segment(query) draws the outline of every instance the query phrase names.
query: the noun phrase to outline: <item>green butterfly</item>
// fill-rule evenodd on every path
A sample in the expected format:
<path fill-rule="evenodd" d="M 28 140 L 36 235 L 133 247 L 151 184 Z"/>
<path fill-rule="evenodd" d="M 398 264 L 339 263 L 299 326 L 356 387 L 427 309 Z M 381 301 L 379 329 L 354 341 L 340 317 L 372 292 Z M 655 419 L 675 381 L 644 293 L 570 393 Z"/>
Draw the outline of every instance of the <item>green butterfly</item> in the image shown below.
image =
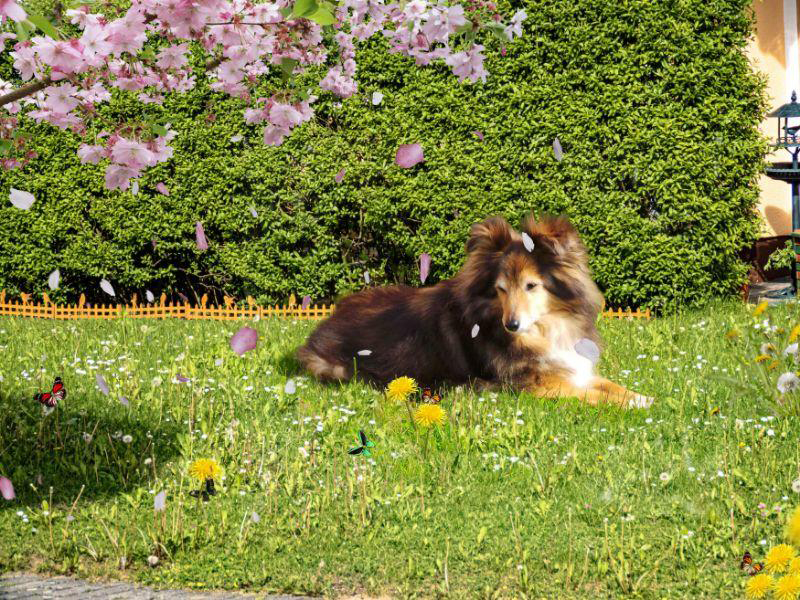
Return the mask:
<path fill-rule="evenodd" d="M 367 457 L 371 457 L 371 453 L 369 449 L 375 446 L 373 442 L 368 440 L 363 430 L 359 430 L 359 435 L 361 446 L 348 450 L 348 454 L 353 455 L 357 455 L 362 454 Z"/>

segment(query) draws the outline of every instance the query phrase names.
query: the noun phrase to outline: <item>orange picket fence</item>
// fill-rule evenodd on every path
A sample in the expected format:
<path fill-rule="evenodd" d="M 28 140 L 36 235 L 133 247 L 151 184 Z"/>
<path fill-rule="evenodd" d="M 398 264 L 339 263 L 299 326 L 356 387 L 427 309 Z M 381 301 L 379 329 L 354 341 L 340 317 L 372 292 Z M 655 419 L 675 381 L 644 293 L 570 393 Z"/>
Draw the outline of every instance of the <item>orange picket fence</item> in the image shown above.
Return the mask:
<path fill-rule="evenodd" d="M 162 294 L 158 302 L 139 304 L 136 294 L 129 305 L 87 305 L 83 293 L 77 304 L 65 305 L 57 305 L 52 302 L 47 294 L 43 293 L 43 303 L 33 303 L 29 294 L 22 294 L 19 301 L 8 301 L 4 289 L 0 293 L 0 316 L 14 316 L 56 319 L 110 319 L 123 317 L 156 319 L 171 318 L 196 319 L 237 320 L 254 318 L 283 317 L 298 319 L 317 319 L 329 316 L 335 310 L 335 305 L 311 305 L 305 308 L 298 304 L 294 295 L 290 296 L 288 305 L 263 306 L 257 305 L 252 297 L 247 297 L 246 306 L 237 306 L 232 298 L 224 297 L 225 306 L 208 306 L 208 296 L 203 294 L 199 304 L 167 302 L 166 294 Z M 604 310 L 603 316 L 613 318 L 640 318 L 651 319 L 650 310 L 634 311 L 628 309 Z"/>

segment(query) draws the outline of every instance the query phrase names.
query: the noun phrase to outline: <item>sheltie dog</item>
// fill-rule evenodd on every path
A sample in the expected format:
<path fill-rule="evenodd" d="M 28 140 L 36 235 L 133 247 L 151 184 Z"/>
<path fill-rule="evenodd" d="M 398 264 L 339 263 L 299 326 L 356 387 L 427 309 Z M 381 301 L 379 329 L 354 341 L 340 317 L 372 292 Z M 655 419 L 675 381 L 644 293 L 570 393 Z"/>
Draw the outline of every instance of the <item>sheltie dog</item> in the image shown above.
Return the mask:
<path fill-rule="evenodd" d="M 322 381 L 347 381 L 355 376 L 382 385 L 399 376 L 413 377 L 420 385 L 477 384 L 481 387 L 509 387 L 545 397 L 577 397 L 592 405 L 605 401 L 627 407 L 647 408 L 654 401 L 594 374 L 595 355 L 582 349 L 587 347 L 598 353 L 599 336 L 595 324 L 603 305 L 602 295 L 590 276 L 586 251 L 575 229 L 565 217 L 545 217 L 538 222 L 530 215 L 517 232 L 501 217 L 493 217 L 472 226 L 466 246 L 467 260 L 455 277 L 426 288 L 394 286 L 367 289 L 344 298 L 336 307 L 333 315 L 320 324 L 296 354 L 303 367 Z"/>

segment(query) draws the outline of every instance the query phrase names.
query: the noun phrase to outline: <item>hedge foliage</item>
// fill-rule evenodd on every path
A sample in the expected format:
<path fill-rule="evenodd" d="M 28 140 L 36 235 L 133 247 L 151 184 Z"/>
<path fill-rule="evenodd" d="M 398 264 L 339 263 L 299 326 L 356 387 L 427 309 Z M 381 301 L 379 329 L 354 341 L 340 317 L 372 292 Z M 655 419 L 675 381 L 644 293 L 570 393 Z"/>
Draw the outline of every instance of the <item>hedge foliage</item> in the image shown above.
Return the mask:
<path fill-rule="evenodd" d="M 593 272 L 610 305 L 669 307 L 736 292 L 748 270 L 736 254 L 757 237 L 759 222 L 755 209 L 765 145 L 756 128 L 765 110 L 764 81 L 753 72 L 743 52 L 753 24 L 749 0 L 527 0 L 502 7 L 508 14 L 523 6 L 529 15 L 524 34 L 501 55 L 497 41 L 486 42 L 490 76 L 485 84 L 459 84 L 444 66 L 418 68 L 407 58 L 388 54 L 383 40 L 375 40 L 359 53 L 360 94 L 341 103 L 321 93 L 316 120 L 299 128 L 279 149 L 261 144 L 261 129 L 243 124 L 242 102 L 211 92 L 202 77 L 192 93 L 169 98 L 164 107 L 142 106 L 120 92 L 105 113 L 148 114 L 169 122 L 178 132 L 173 159 L 146 172 L 138 195 L 103 190 L 103 166 L 80 165 L 75 153 L 77 137 L 28 122 L 39 158 L 21 171 L 0 173 L 0 193 L 14 187 L 32 192 L 38 200 L 29 212 L 0 207 L 0 286 L 12 293 L 45 291 L 48 273 L 59 266 L 63 285 L 52 297 L 73 301 L 81 291 L 91 299 L 106 301 L 97 284 L 101 276 L 111 280 L 123 300 L 135 292 L 220 292 L 272 302 L 284 301 L 291 293 L 325 299 L 362 286 L 365 269 L 374 283 L 418 282 L 416 258 L 423 250 L 434 257 L 429 283 L 451 276 L 462 263 L 468 226 L 491 214 L 503 214 L 516 223 L 528 211 L 567 213 L 588 243 Z M 393 165 L 397 145 L 416 142 L 423 145 L 426 161 L 407 171 Z M 194 248 L 194 226 L 200 220 L 211 245 L 205 253 Z M 564 149 L 563 161 L 556 161 L 551 143 L 558 136 Z M 385 94 L 379 107 L 368 101 L 375 90 Z M 171 192 L 167 198 L 153 189 L 162 180 Z M 333 177 L 342 168 L 346 173 L 340 185 Z M 6 59 L 0 78 L 11 77 Z"/>

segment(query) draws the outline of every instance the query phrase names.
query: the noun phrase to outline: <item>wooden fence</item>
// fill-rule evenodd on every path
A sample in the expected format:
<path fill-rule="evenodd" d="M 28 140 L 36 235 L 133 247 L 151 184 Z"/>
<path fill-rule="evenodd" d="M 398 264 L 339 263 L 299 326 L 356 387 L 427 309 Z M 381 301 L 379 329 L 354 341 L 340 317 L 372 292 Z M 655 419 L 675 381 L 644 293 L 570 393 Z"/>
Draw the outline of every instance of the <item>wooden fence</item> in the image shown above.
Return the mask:
<path fill-rule="evenodd" d="M 139 304 L 135 294 L 130 305 L 86 305 L 85 296 L 81 295 L 78 303 L 70 305 L 57 305 L 52 302 L 47 294 L 43 293 L 43 303 L 32 303 L 30 294 L 22 294 L 20 301 L 7 301 L 4 289 L 0 293 L 0 316 L 15 316 L 54 319 L 110 319 L 123 317 L 156 319 L 171 318 L 197 319 L 234 320 L 273 317 L 285 317 L 297 319 L 317 319 L 329 316 L 335 310 L 335 305 L 310 305 L 304 308 L 296 302 L 295 296 L 291 295 L 287 305 L 263 306 L 257 305 L 252 297 L 247 297 L 246 302 L 247 306 L 237 306 L 232 298 L 224 297 L 225 306 L 207 306 L 207 295 L 203 295 L 199 304 L 167 302 L 166 294 L 162 294 L 157 303 Z M 651 319 L 650 309 L 643 311 L 629 309 L 604 310 L 603 316 L 613 318 L 640 318 Z"/>

